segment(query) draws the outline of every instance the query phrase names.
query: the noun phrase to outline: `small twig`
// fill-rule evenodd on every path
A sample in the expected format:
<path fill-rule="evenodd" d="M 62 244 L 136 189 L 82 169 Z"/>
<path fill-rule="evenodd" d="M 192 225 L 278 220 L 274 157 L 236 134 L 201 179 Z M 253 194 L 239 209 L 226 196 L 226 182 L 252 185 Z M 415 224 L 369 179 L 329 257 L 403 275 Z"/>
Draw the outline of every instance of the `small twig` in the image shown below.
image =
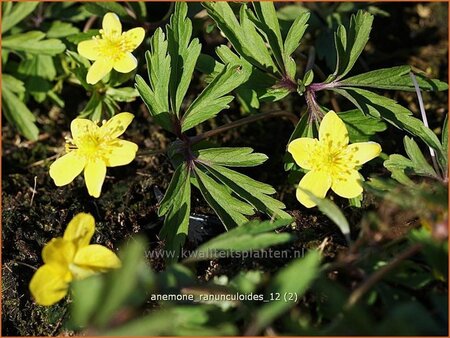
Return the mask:
<path fill-rule="evenodd" d="M 426 113 L 420 88 L 416 79 L 416 77 L 413 72 L 410 72 L 410 76 L 413 82 L 416 92 L 419 104 L 421 115 L 424 125 L 428 128 L 430 127 L 429 126 Z M 434 168 L 437 174 L 441 177 L 441 173 L 436 159 L 436 155 L 434 150 L 432 147 L 428 146 Z"/>
<path fill-rule="evenodd" d="M 366 292 L 368 291 L 378 282 L 386 275 L 394 269 L 404 260 L 412 256 L 421 250 L 422 246 L 420 244 L 416 244 L 398 255 L 390 262 L 375 272 L 361 285 L 351 293 L 345 306 L 343 308 L 347 310 L 357 303 Z"/>
<path fill-rule="evenodd" d="M 97 16 L 91 16 L 87 21 L 85 25 L 84 24 L 83 32 L 86 33 L 92 26 L 97 19 Z"/>
<path fill-rule="evenodd" d="M 141 157 L 157 155 L 163 154 L 167 151 L 163 149 L 158 149 L 160 150 L 143 150 L 138 152 L 136 156 L 137 157 Z"/>
<path fill-rule="evenodd" d="M 313 68 L 315 64 L 315 49 L 312 45 L 309 49 L 308 53 L 308 57 L 307 62 L 305 69 L 305 73 L 312 69 L 314 69 Z"/>
<path fill-rule="evenodd" d="M 290 120 L 295 127 L 299 121 L 297 116 L 289 112 L 279 110 L 281 111 L 273 111 L 250 116 L 244 118 L 227 124 L 212 130 L 205 132 L 202 134 L 195 136 L 190 139 L 190 144 L 194 144 L 199 142 L 203 140 L 221 133 L 234 128 L 260 120 L 268 118 L 279 117 L 284 117 Z"/>
<path fill-rule="evenodd" d="M 41 165 L 47 162 L 48 161 L 52 160 L 58 157 L 61 154 L 56 154 L 54 155 L 49 157 L 35 162 L 27 166 L 27 168 L 31 168 L 32 167 Z"/>
<path fill-rule="evenodd" d="M 30 207 L 32 207 L 35 195 L 37 191 L 36 192 L 37 182 L 37 176 L 34 176 L 34 186 L 32 191 L 32 195 L 30 203 Z"/>
<path fill-rule="evenodd" d="M 29 264 L 22 262 L 17 261 L 13 261 L 14 264 L 18 265 L 22 265 L 32 269 L 36 271 L 37 269 L 37 268 Z"/>

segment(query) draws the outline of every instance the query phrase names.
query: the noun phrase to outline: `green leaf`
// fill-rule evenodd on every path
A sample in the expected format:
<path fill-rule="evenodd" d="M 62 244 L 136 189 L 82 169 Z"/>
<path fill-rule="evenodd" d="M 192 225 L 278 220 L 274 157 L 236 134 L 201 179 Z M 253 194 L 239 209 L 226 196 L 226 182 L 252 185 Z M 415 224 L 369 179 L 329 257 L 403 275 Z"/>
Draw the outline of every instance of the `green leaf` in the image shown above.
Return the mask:
<path fill-rule="evenodd" d="M 276 298 L 279 293 L 280 299 L 270 301 L 262 306 L 257 310 L 256 317 L 246 334 L 249 335 L 256 335 L 265 327 L 269 325 L 275 319 L 280 316 L 296 304 L 299 298 L 303 296 L 308 289 L 319 274 L 319 269 L 321 258 L 319 252 L 314 250 L 309 252 L 304 258 L 297 259 L 282 269 L 272 280 L 266 292 L 266 299 Z"/>
<path fill-rule="evenodd" d="M 415 141 L 411 138 L 404 136 L 404 144 L 406 152 L 409 158 L 396 154 L 390 155 L 388 160 L 384 161 L 384 166 L 392 173 L 392 177 L 400 182 L 407 185 L 411 185 L 411 182 L 407 176 L 414 175 L 429 177 L 436 179 L 439 179 L 438 175 L 426 159 Z"/>
<path fill-rule="evenodd" d="M 202 5 L 206 8 L 209 15 L 216 23 L 219 28 L 225 35 L 239 55 L 255 66 L 270 73 L 279 73 L 262 38 L 258 33 L 254 24 L 249 18 L 246 5 L 241 5 L 240 16 L 241 23 L 239 23 L 230 6 L 227 2 L 203 2 Z"/>
<path fill-rule="evenodd" d="M 243 174 L 219 165 L 211 164 L 204 167 L 215 177 L 242 199 L 253 206 L 258 211 L 266 213 L 269 217 L 286 218 L 292 217 L 284 211 L 285 205 L 281 202 L 267 195 L 273 194 L 276 192 L 274 188 L 267 184 L 255 180 Z"/>
<path fill-rule="evenodd" d="M 106 13 L 110 12 L 114 12 L 116 14 L 121 17 L 125 17 L 129 16 L 128 13 L 124 7 L 120 4 L 116 2 L 103 1 L 101 2 L 86 2 L 84 5 L 85 9 L 95 15 L 100 16 L 104 16 Z"/>
<path fill-rule="evenodd" d="M 381 89 L 386 89 L 410 91 L 415 92 L 415 87 L 409 74 L 412 71 L 410 66 L 399 66 L 396 67 L 380 69 L 357 75 L 340 81 L 340 85 L 354 87 L 365 87 Z M 447 90 L 449 85 L 436 79 L 429 79 L 421 73 L 415 73 L 418 84 L 422 90 L 433 91 L 438 91 Z"/>
<path fill-rule="evenodd" d="M 310 199 L 316 204 L 320 211 L 333 221 L 339 228 L 346 239 L 349 245 L 351 241 L 350 236 L 350 227 L 348 222 L 346 218 L 342 212 L 336 204 L 330 200 L 325 198 L 319 198 L 312 193 L 307 190 L 300 188 L 303 192 L 307 194 Z"/>
<path fill-rule="evenodd" d="M 261 29 L 265 35 L 268 43 L 276 61 L 279 69 L 284 69 L 284 45 L 282 39 L 280 27 L 273 2 L 253 2 L 253 6 L 257 16 L 258 20 L 253 20 L 257 27 Z"/>
<path fill-rule="evenodd" d="M 165 215 L 164 225 L 160 232 L 160 236 L 166 241 L 166 250 L 171 250 L 175 252 L 174 257 L 166 257 L 169 259 L 177 259 L 179 251 L 184 242 L 188 232 L 188 228 L 191 203 L 191 188 L 190 181 L 191 171 L 185 162 L 179 166 L 175 172 L 159 208 L 158 213 L 161 216 Z"/>
<path fill-rule="evenodd" d="M 86 327 L 94 316 L 97 310 L 102 304 L 102 298 L 105 296 L 102 294 L 105 284 L 105 280 L 102 276 L 97 275 L 81 280 L 77 280 L 71 283 L 70 287 L 73 301 L 70 305 L 70 324 L 77 329 Z"/>
<path fill-rule="evenodd" d="M 201 165 L 197 165 L 195 168 L 195 173 L 198 183 L 199 189 L 205 199 L 219 217 L 227 229 L 232 227 L 239 226 L 247 222 L 248 220 L 244 215 L 254 215 L 254 210 L 252 206 L 237 198 L 232 196 L 231 192 L 224 186 L 208 175 L 208 171 Z"/>
<path fill-rule="evenodd" d="M 221 257 L 226 253 L 237 252 L 245 252 L 263 249 L 268 247 L 285 243 L 293 240 L 295 235 L 288 233 L 275 233 L 274 230 L 289 225 L 293 219 L 284 219 L 275 221 L 252 221 L 218 236 L 197 248 L 195 252 L 184 261 L 189 262 L 213 259 Z"/>
<path fill-rule="evenodd" d="M 135 302 L 135 306 L 141 304 L 146 300 L 142 297 L 137 298 L 131 297 L 141 284 L 143 289 L 148 289 L 152 287 L 153 281 L 153 275 L 146 262 L 145 256 L 145 252 L 147 248 L 147 244 L 142 237 L 134 237 L 132 241 L 129 241 L 126 248 L 122 250 L 120 256 L 122 263 L 122 267 L 110 272 L 106 281 L 103 299 L 95 314 L 94 324 L 104 328 L 110 322 L 112 318 L 120 309 L 129 304 Z M 140 292 L 144 291 L 141 288 Z"/>
<path fill-rule="evenodd" d="M 50 80 L 54 80 L 56 76 L 56 69 L 52 57 L 48 55 L 33 55 L 20 63 L 18 70 L 19 73 L 28 77 L 40 77 L 44 79 Z"/>
<path fill-rule="evenodd" d="M 395 101 L 366 90 L 358 88 L 349 88 L 333 89 L 332 90 L 344 96 L 349 100 L 365 114 L 374 116 L 376 118 L 382 118 L 398 128 L 409 132 L 413 135 L 421 138 L 426 144 L 434 149 L 438 152 L 438 158 L 441 158 L 443 152 L 441 143 L 435 134 L 418 119 L 412 116 L 412 112 L 400 105 Z"/>
<path fill-rule="evenodd" d="M 233 167 L 250 167 L 259 165 L 266 161 L 268 157 L 264 154 L 260 153 L 254 153 L 252 148 L 247 147 L 237 148 L 223 147 L 218 148 L 202 149 L 198 151 L 198 159 L 207 164 L 214 164 Z"/>
<path fill-rule="evenodd" d="M 131 102 L 135 101 L 135 98 L 139 95 L 138 91 L 134 88 L 130 87 L 114 88 L 112 88 L 111 87 L 107 89 L 105 94 L 111 97 L 112 98 L 116 101 L 121 102 Z"/>
<path fill-rule="evenodd" d="M 31 1 L 29 2 L 18 2 L 13 4 L 10 10 L 6 13 L 4 12 L 2 17 L 1 28 L 2 36 L 9 30 L 20 22 L 33 12 L 35 8 L 39 5 L 39 1 Z"/>
<path fill-rule="evenodd" d="M 284 44 L 284 53 L 283 57 L 285 60 L 290 57 L 299 46 L 302 38 L 308 26 L 307 22 L 308 22 L 310 16 L 310 12 L 305 12 L 300 15 L 296 17 L 295 21 L 292 24 L 285 39 Z"/>
<path fill-rule="evenodd" d="M 66 47 L 60 40 L 56 39 L 49 39 L 43 40 L 45 36 L 45 33 L 38 31 L 31 31 L 26 33 L 16 34 L 3 38 L 2 43 L 2 47 L 9 50 L 29 53 L 34 54 L 56 55 L 63 52 Z"/>
<path fill-rule="evenodd" d="M 16 128 L 20 134 L 31 140 L 38 140 L 39 131 L 35 123 L 36 119 L 32 112 L 28 108 L 15 94 L 22 92 L 23 84 L 18 80 L 6 74 L 3 75 L 2 88 L 2 110 L 4 115 L 8 122 Z"/>
<path fill-rule="evenodd" d="M 79 29 L 71 24 L 71 23 L 59 21 L 52 21 L 51 25 L 47 31 L 47 37 L 50 38 L 61 38 L 66 37 L 70 35 L 78 34 L 79 33 Z"/>
<path fill-rule="evenodd" d="M 448 115 L 446 115 L 444 121 L 442 129 L 441 141 L 443 149 L 443 151 L 441 155 L 438 156 L 442 156 L 442 159 L 439 159 L 439 162 L 442 163 L 442 167 L 445 168 L 443 177 L 447 177 L 448 175 Z"/>
<path fill-rule="evenodd" d="M 355 110 L 351 110 L 339 113 L 339 117 L 343 120 L 346 125 L 348 131 L 350 142 L 352 143 L 369 141 L 372 136 L 379 132 L 386 130 L 387 126 L 381 119 L 365 115 L 358 109 L 353 109 Z"/>
<path fill-rule="evenodd" d="M 340 25 L 335 35 L 336 55 L 337 53 L 336 69 L 334 73 L 326 82 L 328 82 L 341 79 L 351 70 L 364 48 L 368 41 L 373 21 L 373 15 L 360 10 L 356 15 L 352 15 L 350 21 L 350 25 L 347 31 L 343 25 Z"/>
<path fill-rule="evenodd" d="M 224 96 L 242 84 L 248 77 L 248 73 L 245 72 L 241 65 L 232 64 L 228 64 L 201 93 L 188 108 L 182 118 L 182 132 L 188 130 L 204 121 L 217 115 L 220 111 L 229 107 L 228 104 L 233 98 L 232 96 Z"/>
<path fill-rule="evenodd" d="M 191 41 L 192 29 L 192 22 L 187 16 L 188 7 L 186 3 L 180 2 L 175 3 L 175 11 L 171 18 L 167 29 L 168 49 L 171 59 L 171 73 L 169 87 L 171 102 L 171 106 L 173 111 L 180 117 L 180 107 L 188 89 L 197 60 L 201 50 L 201 45 L 197 38 Z"/>

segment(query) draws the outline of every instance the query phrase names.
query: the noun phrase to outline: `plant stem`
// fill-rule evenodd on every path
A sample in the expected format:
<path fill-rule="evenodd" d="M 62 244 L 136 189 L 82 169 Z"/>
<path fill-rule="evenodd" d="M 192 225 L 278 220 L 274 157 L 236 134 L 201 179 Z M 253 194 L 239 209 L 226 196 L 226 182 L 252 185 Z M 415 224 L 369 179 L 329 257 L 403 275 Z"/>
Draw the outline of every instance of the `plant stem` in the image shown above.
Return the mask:
<path fill-rule="evenodd" d="M 289 112 L 280 110 L 278 111 L 273 111 L 250 116 L 241 119 L 216 128 L 190 138 L 190 143 L 191 145 L 199 142 L 203 140 L 221 133 L 231 129 L 233 129 L 249 123 L 268 118 L 280 117 L 284 117 L 290 120 L 295 127 L 299 120 L 295 115 Z"/>
<path fill-rule="evenodd" d="M 412 246 L 397 256 L 390 262 L 386 265 L 379 269 L 375 272 L 361 285 L 352 292 L 347 302 L 344 307 L 345 309 L 349 309 L 359 301 L 361 297 L 386 275 L 394 269 L 404 260 L 410 257 L 419 252 L 422 248 L 422 244 L 417 244 Z"/>
<path fill-rule="evenodd" d="M 416 77 L 413 72 L 410 72 L 410 76 L 413 82 L 416 92 L 419 104 L 421 115 L 424 125 L 428 128 L 430 127 L 429 126 L 426 113 L 420 88 L 417 82 Z M 428 146 L 434 168 L 436 172 L 440 177 L 442 175 L 441 174 L 438 163 L 437 164 L 436 155 L 434 150 L 432 147 Z"/>

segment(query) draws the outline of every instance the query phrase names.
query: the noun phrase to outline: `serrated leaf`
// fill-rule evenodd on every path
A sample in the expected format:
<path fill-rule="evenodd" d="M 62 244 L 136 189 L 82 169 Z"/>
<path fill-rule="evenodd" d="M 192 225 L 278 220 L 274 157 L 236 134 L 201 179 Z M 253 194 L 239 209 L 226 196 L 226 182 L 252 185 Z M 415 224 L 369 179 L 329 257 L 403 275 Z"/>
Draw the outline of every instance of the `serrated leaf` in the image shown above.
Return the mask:
<path fill-rule="evenodd" d="M 302 38 L 308 26 L 307 22 L 308 22 L 310 16 L 310 12 L 305 12 L 300 15 L 296 17 L 295 21 L 292 24 L 285 39 L 284 44 L 284 54 L 283 58 L 285 59 L 291 56 L 294 52 L 299 46 Z"/>
<path fill-rule="evenodd" d="M 295 295 L 295 299 L 299 299 L 308 289 L 314 280 L 319 274 L 319 270 L 321 258 L 319 252 L 314 250 L 309 252 L 305 257 L 295 260 L 278 272 L 271 282 L 266 292 L 267 299 L 279 294 L 281 298 L 278 300 L 269 302 L 260 307 L 257 312 L 255 320 L 250 325 L 247 335 L 257 335 L 261 330 L 296 304 L 296 301 L 286 301 L 285 297 L 290 294 Z"/>
<path fill-rule="evenodd" d="M 215 211 L 225 226 L 228 228 L 239 226 L 247 222 L 249 220 L 243 215 L 253 215 L 254 211 L 253 207 L 243 201 L 233 197 L 228 189 L 207 174 L 207 170 L 203 166 L 197 165 L 195 171 L 200 190 L 203 196 L 208 203 Z"/>
<path fill-rule="evenodd" d="M 228 104 L 233 98 L 232 96 L 224 96 L 239 86 L 248 78 L 248 74 L 244 70 L 241 65 L 232 64 L 228 64 L 201 93 L 188 108 L 182 118 L 181 124 L 183 132 L 217 115 L 220 111 L 229 107 Z"/>
<path fill-rule="evenodd" d="M 8 122 L 18 130 L 20 134 L 31 140 L 37 140 L 39 131 L 35 123 L 36 119 L 32 112 L 28 108 L 15 94 L 21 89 L 18 80 L 12 77 L 3 77 L 2 90 L 2 111 Z"/>
<path fill-rule="evenodd" d="M 268 195 L 270 195 L 276 192 L 270 185 L 257 181 L 245 175 L 219 165 L 209 164 L 211 165 L 205 166 L 206 170 L 209 172 L 241 198 L 249 203 L 257 210 L 266 213 L 269 217 L 283 218 L 283 219 L 292 217 L 284 211 L 285 205 L 281 202 Z"/>
<path fill-rule="evenodd" d="M 56 55 L 63 52 L 66 47 L 60 40 L 56 39 L 45 39 L 45 33 L 38 31 L 31 31 L 24 33 L 11 35 L 2 39 L 2 47 L 9 50 L 14 51 L 27 52 L 25 53 L 35 54 Z"/>
<path fill-rule="evenodd" d="M 33 12 L 35 8 L 39 5 L 39 1 L 31 1 L 29 2 L 21 2 L 13 3 L 11 2 L 12 6 L 6 13 L 4 12 L 2 16 L 1 29 L 2 36 L 9 30 L 20 22 Z"/>
<path fill-rule="evenodd" d="M 380 117 L 400 129 L 408 131 L 413 135 L 421 138 L 426 144 L 434 149 L 438 152 L 438 159 L 440 158 L 443 151 L 442 146 L 437 136 L 418 119 L 412 116 L 412 112 L 400 105 L 394 100 L 387 98 L 361 88 L 352 88 L 331 89 L 334 91 L 344 96 L 349 100 L 365 114 L 371 115 L 376 118 Z M 440 161 L 441 166 L 443 165 Z"/>
<path fill-rule="evenodd" d="M 179 251 L 184 242 L 188 232 L 188 228 L 191 202 L 191 187 L 190 178 L 191 172 L 186 163 L 182 163 L 177 169 L 173 177 L 162 201 L 158 212 L 160 216 L 165 215 L 164 225 L 160 232 L 160 236 L 166 241 L 166 250 L 173 250 L 176 254 L 172 257 L 167 257 L 167 259 L 177 259 Z"/>
<path fill-rule="evenodd" d="M 282 39 L 280 27 L 273 2 L 253 2 L 253 7 L 256 13 L 258 20 L 252 20 L 256 25 L 264 34 L 280 70 L 284 69 L 284 60 L 283 55 L 285 54 L 284 49 L 284 45 Z"/>
<path fill-rule="evenodd" d="M 175 11 L 170 20 L 167 30 L 168 49 L 171 63 L 171 73 L 170 77 L 169 88 L 172 111 L 180 117 L 180 108 L 189 86 L 196 63 L 201 50 L 201 45 L 197 38 L 191 41 L 192 29 L 192 22 L 187 16 L 188 7 L 186 3 L 180 2 L 175 3 Z"/>
<path fill-rule="evenodd" d="M 103 2 L 86 2 L 84 5 L 85 9 L 95 15 L 103 17 L 106 13 L 111 12 L 113 12 L 119 16 L 121 17 L 125 17 L 129 16 L 128 13 L 124 7 L 120 4 L 116 2 L 105 1 L 105 2 L 101 1 Z"/>
<path fill-rule="evenodd" d="M 292 219 L 285 219 L 281 220 L 260 222 L 258 221 L 252 221 L 218 236 L 197 248 L 195 252 L 184 261 L 189 262 L 219 258 L 225 252 L 245 252 L 263 249 L 268 247 L 285 243 L 293 240 L 295 235 L 288 233 L 275 233 L 273 231 L 281 227 L 289 225 Z"/>
<path fill-rule="evenodd" d="M 332 80 L 338 80 L 342 78 L 351 70 L 364 48 L 368 41 L 373 21 L 373 15 L 360 10 L 356 15 L 352 15 L 350 21 L 350 25 L 347 32 L 344 26 L 340 25 L 335 35 L 336 55 L 337 53 L 336 69 L 333 75 L 326 81 L 328 82 Z"/>
<path fill-rule="evenodd" d="M 138 91 L 134 88 L 130 87 L 112 88 L 111 87 L 107 89 L 106 94 L 112 98 L 116 101 L 121 102 L 131 102 L 135 101 L 135 98 L 139 95 Z"/>
<path fill-rule="evenodd" d="M 348 131 L 350 142 L 352 143 L 369 141 L 372 136 L 379 132 L 386 130 L 387 126 L 381 119 L 365 115 L 358 109 L 353 109 L 355 110 L 351 110 L 339 113 L 339 117 L 343 120 L 346 125 Z"/>
<path fill-rule="evenodd" d="M 254 153 L 252 148 L 247 147 L 237 148 L 222 147 L 216 148 L 202 149 L 198 151 L 198 159 L 203 163 L 210 164 L 214 164 L 233 167 L 250 167 L 259 165 L 266 161 L 268 158 L 265 154 L 259 153 Z"/>
<path fill-rule="evenodd" d="M 169 85 L 171 73 L 171 57 L 167 54 L 168 50 L 168 43 L 162 30 L 159 27 L 155 32 L 150 41 L 150 51 L 147 51 L 145 55 L 147 63 L 149 85 L 146 84 L 142 77 L 136 75 L 136 87 L 149 110 L 152 116 L 167 130 L 172 131 L 172 119 L 169 110 Z"/>
<path fill-rule="evenodd" d="M 53 21 L 48 29 L 46 34 L 48 38 L 61 38 L 66 37 L 70 35 L 78 34 L 79 33 L 79 29 L 70 23 L 66 22 L 58 21 Z"/>
<path fill-rule="evenodd" d="M 429 177 L 436 179 L 439 179 L 438 175 L 426 159 L 415 141 L 411 138 L 404 136 L 404 144 L 406 152 L 409 158 L 403 156 L 398 154 L 389 155 L 389 159 L 384 162 L 384 166 L 392 173 L 392 177 L 402 183 L 410 186 L 412 183 L 408 176 L 415 175 Z"/>
<path fill-rule="evenodd" d="M 311 200 L 316 204 L 320 211 L 324 214 L 337 225 L 346 239 L 348 244 L 351 242 L 350 237 L 350 227 L 348 222 L 346 218 L 342 212 L 336 204 L 330 200 L 325 198 L 320 198 L 315 195 L 307 190 L 301 189 L 305 193 L 306 193 Z"/>
<path fill-rule="evenodd" d="M 385 68 L 376 70 L 361 74 L 339 81 L 341 85 L 353 87 L 364 87 L 382 89 L 386 89 L 410 91 L 415 92 L 415 87 L 409 74 L 412 71 L 410 66 L 397 66 L 399 67 Z M 433 91 L 438 91 L 447 90 L 449 85 L 436 79 L 429 79 L 421 73 L 415 73 L 418 84 L 422 90 Z"/>
<path fill-rule="evenodd" d="M 203 2 L 202 5 L 206 8 L 209 15 L 216 23 L 220 30 L 222 31 L 238 53 L 240 55 L 249 62 L 257 67 L 265 70 L 271 73 L 277 73 L 278 71 L 261 36 L 257 33 L 254 23 L 249 19 L 246 5 L 242 5 L 240 11 L 240 18 L 241 22 L 239 23 L 231 8 L 227 2 Z"/>

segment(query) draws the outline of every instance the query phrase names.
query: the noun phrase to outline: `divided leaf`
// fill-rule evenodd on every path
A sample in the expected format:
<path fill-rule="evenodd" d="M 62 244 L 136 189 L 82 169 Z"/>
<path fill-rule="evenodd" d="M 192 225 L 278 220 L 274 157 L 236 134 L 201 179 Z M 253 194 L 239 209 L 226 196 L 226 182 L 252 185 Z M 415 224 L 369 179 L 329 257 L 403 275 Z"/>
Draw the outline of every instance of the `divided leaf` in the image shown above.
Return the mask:
<path fill-rule="evenodd" d="M 415 175 L 439 179 L 438 175 L 433 168 L 428 162 L 415 141 L 411 138 L 404 136 L 404 144 L 406 152 L 409 158 L 407 158 L 401 155 L 397 154 L 390 155 L 388 160 L 384 161 L 384 166 L 392 173 L 392 177 L 401 183 L 408 185 L 414 184 L 413 183 L 408 176 Z"/>
<path fill-rule="evenodd" d="M 248 75 L 240 65 L 232 64 L 227 64 L 225 67 L 202 92 L 194 101 L 186 111 L 182 118 L 182 130 L 183 132 L 217 115 L 220 111 L 229 107 L 227 104 L 233 100 L 233 96 L 229 95 L 225 96 L 224 95 L 230 92 L 247 80 Z"/>
<path fill-rule="evenodd" d="M 172 131 L 171 117 L 169 111 L 169 83 L 171 71 L 170 57 L 167 53 L 168 48 L 168 44 L 164 34 L 159 27 L 155 32 L 150 41 L 150 51 L 147 51 L 145 55 L 146 57 L 149 81 L 149 86 L 141 76 L 136 75 L 136 87 L 149 110 L 151 114 L 162 127 L 169 131 Z"/>
<path fill-rule="evenodd" d="M 32 31 L 24 33 L 16 34 L 2 38 L 2 48 L 13 51 L 24 52 L 32 54 L 55 55 L 61 53 L 65 50 L 65 46 L 60 40 L 56 39 L 44 39 L 46 35 L 42 32 L 38 31 Z"/>
<path fill-rule="evenodd" d="M 173 112 L 180 116 L 180 110 L 182 102 L 185 96 L 190 83 L 195 66 L 201 50 L 201 45 L 196 37 L 191 42 L 192 30 L 192 22 L 187 16 L 188 7 L 186 3 L 182 2 L 176 2 L 175 7 L 175 11 L 170 20 L 167 30 L 168 50 L 171 57 L 171 69 L 169 87 L 171 106 Z"/>
<path fill-rule="evenodd" d="M 410 75 L 411 67 L 406 65 L 404 66 L 400 66 L 380 69 L 357 75 L 340 81 L 341 85 L 353 87 L 366 87 L 380 89 L 401 90 L 414 92 L 415 88 Z M 448 89 L 448 85 L 445 83 L 436 79 L 430 79 L 419 73 L 414 73 L 420 88 L 423 90 L 432 91 L 440 91 Z"/>
<path fill-rule="evenodd" d="M 335 44 L 337 57 L 336 64 L 336 69 L 333 75 L 328 78 L 326 82 L 329 82 L 343 78 L 353 67 L 368 41 L 373 21 L 373 15 L 367 12 L 359 10 L 356 15 L 352 15 L 350 21 L 350 25 L 347 32 L 346 28 L 342 25 L 339 26 L 336 34 L 335 35 Z"/>
<path fill-rule="evenodd" d="M 165 216 L 164 225 L 159 235 L 166 240 L 166 250 L 173 250 L 178 253 L 186 238 L 188 232 L 188 228 L 191 202 L 191 188 L 190 179 L 191 171 L 185 162 L 177 168 L 161 203 L 158 212 L 159 216 Z M 172 258 L 176 259 L 178 255 L 176 255 Z"/>
<path fill-rule="evenodd" d="M 196 249 L 195 253 L 190 256 L 185 262 L 214 259 L 220 257 L 221 253 L 234 251 L 239 252 L 245 252 L 263 249 L 268 247 L 285 243 L 293 240 L 295 235 L 288 233 L 277 233 L 273 230 L 289 225 L 293 219 L 282 219 L 274 221 L 251 221 L 241 226 L 224 233 L 214 238 Z"/>
<path fill-rule="evenodd" d="M 248 147 L 237 148 L 225 147 L 216 148 L 204 149 L 198 151 L 199 155 L 199 159 L 206 164 L 214 163 L 214 164 L 232 167 L 250 167 L 259 165 L 266 161 L 268 157 L 264 154 L 260 153 L 253 153 L 253 149 Z"/>
<path fill-rule="evenodd" d="M 23 94 L 24 90 L 23 83 L 15 78 L 7 74 L 3 74 L 2 98 L 2 110 L 9 123 L 16 127 L 20 134 L 21 134 L 30 140 L 37 140 L 39 131 L 35 124 L 36 118 L 24 103 L 16 94 Z"/>
<path fill-rule="evenodd" d="M 368 115 L 364 115 L 360 110 L 356 109 L 339 113 L 339 117 L 343 120 L 346 125 L 348 131 L 350 142 L 352 143 L 369 141 L 372 136 L 379 132 L 385 131 L 387 127 L 383 120 Z"/>

